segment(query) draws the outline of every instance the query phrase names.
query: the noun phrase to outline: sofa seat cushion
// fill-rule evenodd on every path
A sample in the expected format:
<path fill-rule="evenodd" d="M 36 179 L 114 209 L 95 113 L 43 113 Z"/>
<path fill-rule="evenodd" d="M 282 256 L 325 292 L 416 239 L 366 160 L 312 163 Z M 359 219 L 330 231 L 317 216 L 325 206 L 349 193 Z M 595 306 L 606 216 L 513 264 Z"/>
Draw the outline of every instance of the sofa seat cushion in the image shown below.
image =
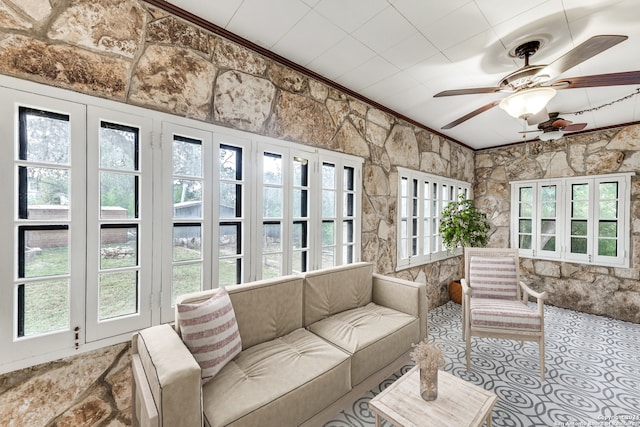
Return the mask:
<path fill-rule="evenodd" d="M 370 303 L 361 307 L 335 314 L 313 324 L 308 327 L 310 331 L 352 354 L 351 379 L 353 387 L 406 352 L 412 344 L 420 341 L 420 326 L 418 318 L 374 303 Z"/>
<path fill-rule="evenodd" d="M 206 423 L 210 426 L 242 426 L 299 425 L 350 391 L 350 370 L 349 355 L 306 330 L 298 329 L 282 337 L 259 344 L 242 351 L 236 358 L 225 366 L 213 379 L 203 386 L 203 404 Z"/>
<path fill-rule="evenodd" d="M 517 329 L 527 331 L 541 331 L 541 318 L 538 312 L 532 309 L 518 300 L 511 300 L 484 298 L 471 298 L 470 311 L 470 322 L 472 326 L 476 327 L 502 329 Z"/>

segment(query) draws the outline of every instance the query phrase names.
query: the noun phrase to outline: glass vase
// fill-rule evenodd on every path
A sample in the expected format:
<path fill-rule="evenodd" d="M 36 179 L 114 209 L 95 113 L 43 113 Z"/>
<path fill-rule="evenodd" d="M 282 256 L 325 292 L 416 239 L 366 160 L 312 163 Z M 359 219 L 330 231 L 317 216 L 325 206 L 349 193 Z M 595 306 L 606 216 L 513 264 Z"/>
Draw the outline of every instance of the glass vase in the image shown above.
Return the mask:
<path fill-rule="evenodd" d="M 420 368 L 420 394 L 422 398 L 426 401 L 431 401 L 437 399 L 438 387 L 438 369 L 424 370 Z"/>

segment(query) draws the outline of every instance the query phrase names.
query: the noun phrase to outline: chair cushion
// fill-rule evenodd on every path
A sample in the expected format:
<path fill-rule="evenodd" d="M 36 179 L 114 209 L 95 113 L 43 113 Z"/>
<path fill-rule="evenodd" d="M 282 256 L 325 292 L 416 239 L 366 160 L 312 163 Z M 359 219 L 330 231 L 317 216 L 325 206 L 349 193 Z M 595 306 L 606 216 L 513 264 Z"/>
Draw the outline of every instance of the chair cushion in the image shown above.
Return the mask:
<path fill-rule="evenodd" d="M 231 301 L 225 288 L 219 288 L 209 299 L 201 303 L 191 304 L 177 304 L 177 313 L 182 339 L 202 369 L 202 376 L 203 382 L 209 381 L 221 369 L 241 351 L 242 345 L 237 322 Z"/>
<path fill-rule="evenodd" d="M 476 298 L 487 298 L 513 300 L 517 299 L 517 293 L 518 279 L 517 270 L 519 267 L 516 263 L 516 257 L 492 257 L 472 256 L 470 260 L 469 270 L 469 283 L 472 289 L 472 296 Z"/>
<path fill-rule="evenodd" d="M 224 367 L 213 379 L 203 387 L 203 404 L 207 426 L 293 426 L 301 424 L 312 414 L 319 412 L 345 394 L 350 390 L 350 363 L 348 354 L 304 329 L 298 329 L 287 335 L 249 348 Z"/>
<path fill-rule="evenodd" d="M 505 300 L 499 299 L 477 298 L 472 297 L 470 307 L 470 321 L 472 327 L 480 327 L 487 328 L 534 331 L 540 331 L 542 322 L 539 313 L 518 300 Z"/>
<path fill-rule="evenodd" d="M 415 343 L 420 340 L 420 324 L 418 318 L 374 303 L 370 303 L 365 306 L 336 314 L 308 326 L 309 330 L 353 355 L 351 363 L 351 377 L 352 385 L 357 385 L 372 374 L 400 356 Z"/>

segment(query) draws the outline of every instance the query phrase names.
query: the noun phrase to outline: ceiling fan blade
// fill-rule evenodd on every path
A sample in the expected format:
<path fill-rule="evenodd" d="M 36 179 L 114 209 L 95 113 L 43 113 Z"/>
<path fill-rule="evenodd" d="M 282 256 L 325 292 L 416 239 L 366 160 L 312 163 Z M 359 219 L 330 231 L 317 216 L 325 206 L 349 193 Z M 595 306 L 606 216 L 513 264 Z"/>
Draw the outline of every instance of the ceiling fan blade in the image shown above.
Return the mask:
<path fill-rule="evenodd" d="M 528 117 L 526 120 L 528 125 L 536 125 L 540 123 L 544 122 L 550 119 L 549 114 L 546 108 L 547 107 L 545 107 L 537 113 Z"/>
<path fill-rule="evenodd" d="M 452 96 L 472 94 L 494 93 L 499 91 L 503 89 L 499 87 L 485 87 L 481 88 L 472 88 L 452 90 L 446 90 L 438 93 L 433 96 L 435 97 L 439 97 Z"/>
<path fill-rule="evenodd" d="M 537 75 L 548 75 L 553 78 L 598 54 L 628 39 L 628 37 L 623 35 L 600 35 L 592 37 L 568 52 L 545 67 Z"/>
<path fill-rule="evenodd" d="M 574 122 L 561 118 L 559 118 L 552 122 L 551 125 L 552 127 L 563 128 L 569 125 Z"/>
<path fill-rule="evenodd" d="M 606 86 L 629 85 L 640 84 L 640 70 L 638 71 L 634 71 L 584 76 L 562 79 L 555 82 L 550 86 L 557 90 L 581 88 L 598 87 Z"/>
<path fill-rule="evenodd" d="M 469 119 L 474 117 L 494 107 L 499 104 L 502 100 L 495 100 L 490 103 L 483 106 L 465 115 L 442 127 L 443 130 L 450 129 L 468 120 Z"/>
<path fill-rule="evenodd" d="M 574 124 L 570 124 L 560 129 L 563 131 L 566 132 L 573 132 L 578 131 L 584 129 L 587 125 L 587 123 L 576 123 Z"/>

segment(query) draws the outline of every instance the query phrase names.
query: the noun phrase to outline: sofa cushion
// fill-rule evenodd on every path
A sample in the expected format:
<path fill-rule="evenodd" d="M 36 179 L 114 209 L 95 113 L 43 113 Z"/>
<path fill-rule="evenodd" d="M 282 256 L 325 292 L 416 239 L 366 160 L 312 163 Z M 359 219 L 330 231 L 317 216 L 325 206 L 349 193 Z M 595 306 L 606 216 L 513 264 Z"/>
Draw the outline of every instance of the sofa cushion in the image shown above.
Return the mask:
<path fill-rule="evenodd" d="M 304 329 L 298 329 L 287 335 L 252 347 L 241 352 L 239 356 L 222 369 L 212 380 L 203 387 L 204 414 L 207 425 L 214 426 L 237 425 L 247 426 L 298 425 L 305 421 L 310 415 L 320 411 L 338 399 L 350 390 L 350 370 L 349 355 Z"/>
<path fill-rule="evenodd" d="M 389 308 L 370 303 L 366 306 L 342 312 L 310 325 L 308 329 L 312 332 L 352 354 L 352 385 L 356 385 L 403 354 L 410 348 L 412 343 L 417 343 L 420 339 L 420 323 L 418 318 Z"/>
<path fill-rule="evenodd" d="M 225 288 L 218 288 L 209 299 L 201 303 L 183 304 L 177 304 L 178 321 L 180 325 L 182 339 L 202 369 L 202 376 L 203 382 L 207 382 L 214 376 L 231 360 L 241 351 L 242 347 L 241 339 L 232 304 L 228 294 Z"/>
<path fill-rule="evenodd" d="M 336 313 L 366 305 L 372 301 L 372 286 L 373 264 L 362 262 L 308 272 L 304 274 L 304 323 L 305 327 Z"/>

